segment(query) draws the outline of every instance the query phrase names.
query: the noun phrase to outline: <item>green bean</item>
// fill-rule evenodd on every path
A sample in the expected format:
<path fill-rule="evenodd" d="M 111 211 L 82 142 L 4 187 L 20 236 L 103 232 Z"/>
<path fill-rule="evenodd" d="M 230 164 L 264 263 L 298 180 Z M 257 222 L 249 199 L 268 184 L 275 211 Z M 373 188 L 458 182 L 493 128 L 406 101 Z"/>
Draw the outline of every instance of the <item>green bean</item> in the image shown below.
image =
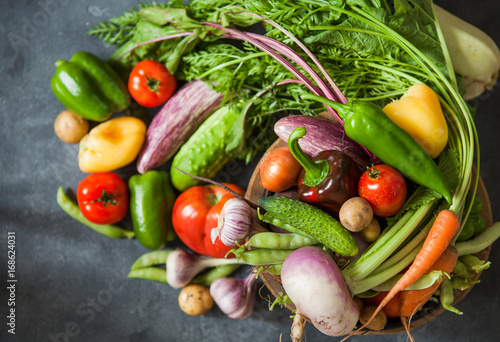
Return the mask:
<path fill-rule="evenodd" d="M 131 270 L 133 270 L 150 266 L 159 265 L 165 265 L 168 256 L 173 250 L 157 250 L 144 254 L 137 259 L 131 267 Z"/>
<path fill-rule="evenodd" d="M 453 290 L 452 283 L 446 279 L 442 285 L 441 287 L 440 294 L 440 301 L 443 308 L 447 310 L 455 313 L 459 315 L 460 315 L 464 314 L 456 308 L 452 306 L 452 304 L 454 300 L 454 295 Z"/>
<path fill-rule="evenodd" d="M 117 226 L 108 224 L 103 225 L 94 223 L 85 218 L 81 212 L 77 204 L 72 201 L 64 192 L 63 188 L 59 187 L 57 194 L 57 202 L 59 205 L 69 216 L 97 232 L 112 238 L 121 238 L 125 237 L 130 238 L 134 237 L 134 232 L 126 230 Z"/>
<path fill-rule="evenodd" d="M 265 232 L 261 232 L 253 235 L 246 244 L 248 246 L 257 248 L 272 249 L 296 249 L 307 246 L 318 244 L 318 241 L 304 236 L 292 233 L 283 233 Z"/>
<path fill-rule="evenodd" d="M 165 283 L 167 282 L 166 277 L 166 270 L 158 267 L 146 267 L 142 268 L 136 269 L 130 271 L 128 275 L 129 278 L 141 279 L 155 281 Z"/>
<path fill-rule="evenodd" d="M 245 263 L 249 265 L 256 266 L 278 264 L 283 262 L 289 254 L 293 252 L 293 250 L 277 249 L 256 249 L 239 253 L 239 258 Z"/>
<path fill-rule="evenodd" d="M 202 274 L 195 277 L 191 283 L 196 284 L 202 285 L 208 287 L 212 284 L 211 283 L 217 279 L 227 277 L 239 268 L 241 266 L 238 264 L 229 264 L 227 265 L 220 265 L 213 268 L 207 272 Z"/>
<path fill-rule="evenodd" d="M 483 250 L 497 240 L 500 236 L 500 221 L 495 223 L 489 228 L 480 234 L 471 239 L 464 242 L 458 242 L 454 245 L 457 249 L 459 256 L 473 254 L 477 253 Z"/>

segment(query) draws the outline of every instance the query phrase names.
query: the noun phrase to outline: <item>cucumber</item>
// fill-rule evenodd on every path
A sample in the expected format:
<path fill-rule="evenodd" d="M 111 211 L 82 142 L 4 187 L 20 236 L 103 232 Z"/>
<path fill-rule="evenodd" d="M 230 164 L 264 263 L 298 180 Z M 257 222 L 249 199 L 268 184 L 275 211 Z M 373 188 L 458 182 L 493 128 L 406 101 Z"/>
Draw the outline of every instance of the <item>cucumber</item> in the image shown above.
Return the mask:
<path fill-rule="evenodd" d="M 228 145 L 240 146 L 237 144 L 231 144 L 236 137 L 230 133 L 233 126 L 242 113 L 239 108 L 227 106 L 222 106 L 206 119 L 183 145 L 173 159 L 171 169 L 171 181 L 173 186 L 181 192 L 202 182 L 175 169 L 177 168 L 193 175 L 206 178 L 211 178 L 224 167 L 227 162 L 232 158 L 234 153 L 228 150 Z"/>
<path fill-rule="evenodd" d="M 295 233 L 302 232 L 307 237 L 311 237 L 331 249 L 331 250 L 344 256 L 355 256 L 358 252 L 358 245 L 353 235 L 337 220 L 320 209 L 309 204 L 292 198 L 281 196 L 273 196 L 269 197 L 261 197 L 258 204 L 267 212 L 263 213 L 259 212 L 259 218 L 263 221 L 277 226 Z"/>

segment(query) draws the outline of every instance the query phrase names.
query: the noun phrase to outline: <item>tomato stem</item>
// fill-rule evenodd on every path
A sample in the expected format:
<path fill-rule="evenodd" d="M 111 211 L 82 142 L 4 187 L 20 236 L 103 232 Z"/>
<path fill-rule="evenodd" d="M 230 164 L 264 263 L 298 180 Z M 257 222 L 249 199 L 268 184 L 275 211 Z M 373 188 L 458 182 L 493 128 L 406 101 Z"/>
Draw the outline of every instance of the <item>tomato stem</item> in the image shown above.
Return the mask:
<path fill-rule="evenodd" d="M 373 180 L 374 179 L 376 179 L 380 178 L 380 171 L 378 169 L 377 170 L 373 164 L 372 165 L 371 167 L 367 167 L 367 171 L 366 171 L 369 178 Z"/>
<path fill-rule="evenodd" d="M 91 203 L 100 202 L 102 202 L 103 207 L 105 207 L 109 204 L 114 205 L 116 205 L 116 201 L 114 198 L 114 196 L 120 196 L 119 194 L 111 193 L 107 193 L 105 189 L 103 189 L 100 197 L 96 199 L 91 201 Z"/>
<path fill-rule="evenodd" d="M 146 84 L 149 90 L 156 93 L 159 93 L 158 86 L 159 88 L 160 81 L 154 78 L 151 78 L 146 75 L 144 75 L 147 81 L 146 80 Z"/>

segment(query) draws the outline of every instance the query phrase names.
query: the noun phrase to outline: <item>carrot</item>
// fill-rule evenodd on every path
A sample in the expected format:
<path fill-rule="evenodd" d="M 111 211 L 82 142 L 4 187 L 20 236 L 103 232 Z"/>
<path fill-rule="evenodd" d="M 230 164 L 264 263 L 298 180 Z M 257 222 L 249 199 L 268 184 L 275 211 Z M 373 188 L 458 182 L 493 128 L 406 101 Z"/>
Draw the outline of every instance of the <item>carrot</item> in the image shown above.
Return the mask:
<path fill-rule="evenodd" d="M 369 321 L 357 330 L 358 331 L 364 328 L 371 320 L 395 295 L 408 287 L 421 277 L 440 257 L 449 245 L 453 237 L 460 225 L 460 221 L 456 214 L 449 210 L 444 210 L 440 211 L 434 222 L 424 243 L 422 248 L 415 258 L 412 264 L 379 305 Z"/>
<path fill-rule="evenodd" d="M 382 309 L 385 313 L 388 318 L 395 318 L 400 317 L 400 292 L 394 296 L 394 298 L 389 301 Z M 363 298 L 363 302 L 367 305 L 371 305 L 378 306 L 387 295 L 388 295 L 389 291 L 383 291 L 373 297 L 367 298 Z"/>
<path fill-rule="evenodd" d="M 447 277 L 444 274 L 440 281 L 427 288 L 418 290 L 412 290 L 402 291 L 400 295 L 399 311 L 401 320 L 406 330 L 411 341 L 414 341 L 410 333 L 409 322 L 414 313 L 418 311 L 428 300 L 438 288 L 443 280 Z M 449 274 L 453 271 L 458 259 L 458 250 L 453 246 L 449 245 L 447 248 L 439 258 L 425 273 L 429 273 L 436 270 L 440 270 Z"/>

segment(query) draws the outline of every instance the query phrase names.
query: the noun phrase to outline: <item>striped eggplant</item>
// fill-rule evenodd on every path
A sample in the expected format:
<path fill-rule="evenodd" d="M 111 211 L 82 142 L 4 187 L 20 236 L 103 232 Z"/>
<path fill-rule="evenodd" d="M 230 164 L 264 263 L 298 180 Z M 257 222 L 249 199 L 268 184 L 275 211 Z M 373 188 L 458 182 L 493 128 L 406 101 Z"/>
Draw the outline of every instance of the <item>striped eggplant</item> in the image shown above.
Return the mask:
<path fill-rule="evenodd" d="M 147 130 L 147 137 L 137 162 L 137 169 L 139 173 L 144 173 L 149 170 L 154 169 L 162 165 L 172 158 L 181 146 L 199 126 L 202 122 L 220 106 L 223 95 L 218 93 L 211 89 L 202 81 L 196 80 L 188 83 L 176 92 L 155 116 Z"/>

